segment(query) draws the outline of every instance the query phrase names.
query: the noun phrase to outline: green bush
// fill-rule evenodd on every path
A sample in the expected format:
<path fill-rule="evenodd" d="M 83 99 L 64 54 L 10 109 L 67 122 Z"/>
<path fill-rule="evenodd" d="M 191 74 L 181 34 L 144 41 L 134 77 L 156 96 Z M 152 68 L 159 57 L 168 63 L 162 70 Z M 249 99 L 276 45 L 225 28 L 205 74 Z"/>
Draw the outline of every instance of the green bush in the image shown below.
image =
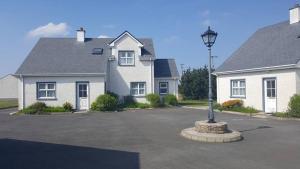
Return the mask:
<path fill-rule="evenodd" d="M 35 109 L 25 108 L 19 112 L 22 112 L 20 113 L 29 114 L 37 114 L 37 110 Z"/>
<path fill-rule="evenodd" d="M 28 109 L 34 109 L 38 111 L 42 111 L 47 107 L 45 103 L 41 102 L 37 102 L 35 103 L 31 104 L 33 105 L 28 106 Z"/>
<path fill-rule="evenodd" d="M 45 112 L 66 112 L 70 110 L 67 110 L 63 107 L 58 106 L 56 107 L 47 107 L 42 111 Z"/>
<path fill-rule="evenodd" d="M 145 103 L 137 103 L 137 108 L 144 109 L 150 108 L 151 106 L 149 104 Z"/>
<path fill-rule="evenodd" d="M 171 94 L 168 94 L 164 96 L 163 100 L 166 105 L 170 105 L 174 106 L 178 105 L 178 101 L 175 95 Z"/>
<path fill-rule="evenodd" d="M 217 103 L 213 105 L 213 108 L 218 110 L 222 112 L 224 109 L 221 104 Z"/>
<path fill-rule="evenodd" d="M 73 111 L 73 107 L 71 103 L 67 102 L 66 101 L 63 105 L 64 110 L 67 111 Z"/>
<path fill-rule="evenodd" d="M 287 114 L 288 112 L 289 116 L 296 117 L 300 117 L 300 95 L 296 94 L 295 95 L 291 97 L 288 105 L 288 109 Z"/>
<path fill-rule="evenodd" d="M 147 101 L 149 101 L 151 106 L 153 107 L 157 107 L 161 106 L 160 100 L 160 96 L 157 94 L 148 94 L 146 97 Z"/>
<path fill-rule="evenodd" d="M 119 95 L 113 92 L 108 91 L 105 93 L 111 96 L 112 96 L 117 99 L 118 102 L 119 98 Z"/>
<path fill-rule="evenodd" d="M 97 111 L 112 111 L 117 110 L 118 106 L 118 101 L 115 97 L 110 95 L 111 94 L 103 94 L 105 95 L 101 95 L 97 97 L 96 101 L 92 103 L 91 108 L 92 110 Z"/>
<path fill-rule="evenodd" d="M 290 117 L 288 113 L 281 112 L 278 112 L 271 114 L 276 117 L 286 118 Z"/>
<path fill-rule="evenodd" d="M 26 108 L 24 108 L 21 112 L 25 114 L 44 114 L 44 109 L 47 107 L 45 103 L 41 102 L 37 102 L 35 103 L 34 103 Z"/>

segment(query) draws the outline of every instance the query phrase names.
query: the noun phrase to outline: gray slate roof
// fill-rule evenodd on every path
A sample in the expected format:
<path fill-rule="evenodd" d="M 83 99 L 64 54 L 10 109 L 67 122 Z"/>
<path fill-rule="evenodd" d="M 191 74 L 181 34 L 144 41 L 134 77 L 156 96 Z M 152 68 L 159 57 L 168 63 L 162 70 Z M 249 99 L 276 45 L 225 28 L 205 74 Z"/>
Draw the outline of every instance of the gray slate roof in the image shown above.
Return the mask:
<path fill-rule="evenodd" d="M 163 78 L 178 77 L 179 79 L 179 75 L 176 64 L 174 59 L 156 59 L 154 62 L 154 77 L 157 78 Z"/>
<path fill-rule="evenodd" d="M 70 74 L 101 73 L 106 73 L 107 59 L 111 54 L 110 48 L 108 44 L 114 39 L 112 38 L 86 38 L 85 43 L 77 42 L 76 38 L 41 38 L 32 50 L 19 68 L 15 74 L 65 74 L 72 73 Z M 150 57 L 155 58 L 153 43 L 151 39 L 145 38 L 138 38 L 143 43 L 144 47 L 141 57 L 146 58 Z M 103 55 L 96 55 L 92 54 L 94 48 L 103 48 Z"/>
<path fill-rule="evenodd" d="M 300 59 L 300 23 L 297 23 L 290 25 L 288 20 L 280 23 L 262 28 L 257 31 L 236 51 L 220 66 L 216 69 L 215 73 L 222 72 L 240 70 L 266 67 L 286 65 L 292 64 L 296 64 Z"/>

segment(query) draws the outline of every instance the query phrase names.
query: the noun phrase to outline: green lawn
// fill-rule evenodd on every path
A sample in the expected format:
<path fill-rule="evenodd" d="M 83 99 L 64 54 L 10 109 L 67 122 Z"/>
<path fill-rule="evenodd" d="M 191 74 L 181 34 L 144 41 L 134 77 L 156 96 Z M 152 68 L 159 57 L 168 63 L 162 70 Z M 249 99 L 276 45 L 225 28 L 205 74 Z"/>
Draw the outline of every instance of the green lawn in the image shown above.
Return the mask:
<path fill-rule="evenodd" d="M 185 100 L 179 101 L 179 105 L 184 106 L 198 107 L 201 106 L 208 106 L 208 101 L 207 99 L 204 99 L 200 100 Z"/>
<path fill-rule="evenodd" d="M 0 109 L 10 108 L 17 107 L 18 106 L 18 102 L 17 99 L 0 99 Z"/>

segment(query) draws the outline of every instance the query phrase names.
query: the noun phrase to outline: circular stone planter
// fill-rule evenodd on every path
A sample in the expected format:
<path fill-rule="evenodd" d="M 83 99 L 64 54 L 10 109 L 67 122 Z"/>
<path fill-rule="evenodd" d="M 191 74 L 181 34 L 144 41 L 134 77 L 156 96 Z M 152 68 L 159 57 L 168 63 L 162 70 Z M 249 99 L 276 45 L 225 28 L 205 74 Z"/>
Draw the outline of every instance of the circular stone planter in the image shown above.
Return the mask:
<path fill-rule="evenodd" d="M 228 129 L 227 124 L 226 122 L 211 123 L 207 123 L 207 121 L 196 121 L 195 123 L 195 127 L 185 129 L 181 131 L 181 135 L 186 138 L 189 139 L 204 142 L 221 143 L 238 141 L 242 139 L 241 133 L 237 131 L 231 130 Z"/>

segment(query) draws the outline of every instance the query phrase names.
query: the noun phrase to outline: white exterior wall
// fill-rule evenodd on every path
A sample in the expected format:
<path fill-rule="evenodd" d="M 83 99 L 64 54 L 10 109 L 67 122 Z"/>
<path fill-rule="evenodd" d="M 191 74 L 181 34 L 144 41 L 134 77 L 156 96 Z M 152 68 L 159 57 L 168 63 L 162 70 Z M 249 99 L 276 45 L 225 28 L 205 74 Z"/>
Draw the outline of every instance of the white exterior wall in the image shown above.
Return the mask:
<path fill-rule="evenodd" d="M 108 78 L 109 78 L 107 86 L 107 90 L 117 93 L 120 97 L 130 95 L 130 82 L 146 82 L 146 94 L 153 93 L 153 84 L 152 80 L 153 78 L 154 66 L 153 61 L 142 61 L 138 58 L 141 54 L 141 49 L 138 45 L 136 41 L 129 36 L 125 35 L 116 42 L 114 47 L 112 47 L 112 53 L 115 57 L 115 60 L 109 62 L 109 74 Z M 135 66 L 120 66 L 118 59 L 118 50 L 131 50 L 135 52 Z M 137 102 L 146 102 L 145 97 L 136 97 Z M 152 66 L 152 71 L 150 70 Z"/>
<path fill-rule="evenodd" d="M 91 104 L 100 94 L 104 94 L 104 77 L 91 77 L 85 76 L 87 77 L 23 77 L 23 85 L 20 77 L 19 84 L 19 109 L 23 109 L 22 104 L 26 107 L 38 101 L 44 102 L 50 106 L 62 106 L 66 102 L 70 102 L 76 109 L 76 82 L 83 82 L 81 81 L 89 82 L 89 104 Z M 56 82 L 56 100 L 37 100 L 37 82 Z M 22 99 L 22 87 L 24 90 L 24 102 Z"/>
<path fill-rule="evenodd" d="M 255 108 L 259 110 L 263 110 L 263 78 L 276 78 L 277 82 L 277 112 L 283 112 L 287 110 L 288 103 L 291 96 L 292 96 L 297 92 L 296 89 L 297 89 L 299 93 L 300 87 L 296 85 L 297 78 L 295 69 L 289 69 L 285 70 L 277 70 L 264 72 L 244 73 L 240 74 L 220 75 L 217 78 L 217 102 L 222 103 L 229 100 L 238 98 L 231 98 L 231 94 L 230 81 L 236 79 L 245 79 L 246 85 L 246 98 L 240 99 L 244 101 L 245 106 L 250 106 Z M 298 79 L 300 73 L 298 70 Z"/>
<path fill-rule="evenodd" d="M 0 99 L 3 98 L 18 98 L 18 79 L 15 77 L 11 75 L 8 75 L 2 78 L 0 78 Z"/>
<path fill-rule="evenodd" d="M 294 8 L 289 11 L 290 13 L 290 24 L 298 23 L 300 20 L 300 7 L 295 7 L 297 8 Z"/>
<path fill-rule="evenodd" d="M 178 79 L 162 78 L 155 78 L 155 93 L 159 94 L 159 83 L 162 82 L 168 82 L 169 88 L 168 87 L 169 91 L 169 94 L 174 94 L 178 99 Z"/>

